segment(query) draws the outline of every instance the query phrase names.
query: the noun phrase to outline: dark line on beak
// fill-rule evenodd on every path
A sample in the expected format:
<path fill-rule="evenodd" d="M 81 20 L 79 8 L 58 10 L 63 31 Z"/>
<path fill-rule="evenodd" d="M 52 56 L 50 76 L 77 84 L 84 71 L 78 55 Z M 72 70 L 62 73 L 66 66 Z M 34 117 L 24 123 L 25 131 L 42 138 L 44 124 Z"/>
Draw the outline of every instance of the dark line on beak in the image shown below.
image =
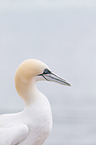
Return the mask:
<path fill-rule="evenodd" d="M 48 76 L 55 80 L 62 82 L 66 85 L 71 86 L 71 85 L 64 80 L 61 79 L 63 78 L 61 78 L 56 75 L 52 73 L 50 73 L 57 77 L 58 78 L 55 78 L 51 76 Z M 59 81 L 59 79 L 60 79 L 60 80 Z"/>
<path fill-rule="evenodd" d="M 49 81 L 46 77 L 42 74 L 43 77 L 48 81 Z"/>

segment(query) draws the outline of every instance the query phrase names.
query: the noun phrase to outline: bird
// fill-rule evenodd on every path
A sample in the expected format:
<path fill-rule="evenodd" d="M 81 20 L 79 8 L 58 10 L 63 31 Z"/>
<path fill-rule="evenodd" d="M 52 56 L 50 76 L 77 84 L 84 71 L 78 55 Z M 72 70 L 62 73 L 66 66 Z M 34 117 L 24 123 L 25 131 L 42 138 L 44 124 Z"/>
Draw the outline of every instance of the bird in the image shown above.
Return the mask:
<path fill-rule="evenodd" d="M 0 115 L 0 145 L 42 145 L 49 135 L 52 127 L 52 113 L 50 104 L 46 96 L 39 91 L 36 86 L 36 82 L 39 81 L 45 80 L 46 81 L 51 81 L 59 83 L 63 85 L 70 86 L 71 86 L 69 83 L 51 71 L 47 65 L 39 60 L 35 59 L 26 59 L 28 60 L 24 60 L 19 66 L 16 71 L 15 78 L 15 85 L 17 92 L 22 99 L 23 99 L 25 103 L 25 107 L 23 111 L 16 113 L 4 114 Z"/>

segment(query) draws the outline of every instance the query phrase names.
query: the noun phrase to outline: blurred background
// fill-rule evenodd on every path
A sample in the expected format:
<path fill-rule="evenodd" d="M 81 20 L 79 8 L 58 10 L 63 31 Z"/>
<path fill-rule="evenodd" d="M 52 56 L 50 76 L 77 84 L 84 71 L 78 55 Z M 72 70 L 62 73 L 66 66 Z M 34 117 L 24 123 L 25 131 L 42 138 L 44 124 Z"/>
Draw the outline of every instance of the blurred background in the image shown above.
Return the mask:
<path fill-rule="evenodd" d="M 0 101 L 0 114 L 20 111 L 24 108 L 24 104 L 22 100 L 18 95 L 15 89 L 14 78 L 16 69 L 21 62 L 26 59 L 33 58 L 41 60 L 49 66 L 51 70 L 71 83 L 72 87 L 67 87 L 57 84 L 49 82 L 41 82 L 37 83 L 38 89 L 45 94 L 48 98 L 51 104 L 53 115 L 53 128 L 51 133 L 49 137 L 43 145 L 96 145 L 96 0 L 76 0 L 72 1 L 66 0 L 38 0 L 11 0 L 5 1 L 5 0 L 0 2 Z"/>

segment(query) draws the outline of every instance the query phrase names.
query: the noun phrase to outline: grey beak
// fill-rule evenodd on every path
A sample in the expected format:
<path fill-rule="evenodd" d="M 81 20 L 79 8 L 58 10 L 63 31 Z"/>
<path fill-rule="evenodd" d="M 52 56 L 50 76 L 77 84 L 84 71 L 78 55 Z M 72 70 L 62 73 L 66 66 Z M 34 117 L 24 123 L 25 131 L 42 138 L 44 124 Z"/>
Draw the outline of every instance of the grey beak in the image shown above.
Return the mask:
<path fill-rule="evenodd" d="M 44 73 L 37 75 L 40 76 L 44 76 L 42 77 L 48 81 L 52 81 L 63 85 L 70 86 L 71 86 L 67 81 L 58 76 L 53 73 L 48 69 L 47 68 L 42 72 Z"/>
<path fill-rule="evenodd" d="M 52 81 L 63 85 L 70 86 L 71 86 L 67 81 L 58 76 L 53 73 L 48 73 L 50 74 L 42 74 L 43 77 L 48 81 Z"/>

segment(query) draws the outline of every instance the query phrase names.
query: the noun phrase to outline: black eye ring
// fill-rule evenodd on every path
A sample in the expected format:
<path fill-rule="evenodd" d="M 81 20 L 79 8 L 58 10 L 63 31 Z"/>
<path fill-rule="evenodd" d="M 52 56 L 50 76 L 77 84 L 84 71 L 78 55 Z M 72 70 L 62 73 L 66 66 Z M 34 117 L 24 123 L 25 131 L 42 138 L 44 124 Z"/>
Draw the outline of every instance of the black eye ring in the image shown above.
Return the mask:
<path fill-rule="evenodd" d="M 50 73 L 52 72 L 47 69 L 45 69 L 43 73 L 44 74 L 52 74 Z"/>

